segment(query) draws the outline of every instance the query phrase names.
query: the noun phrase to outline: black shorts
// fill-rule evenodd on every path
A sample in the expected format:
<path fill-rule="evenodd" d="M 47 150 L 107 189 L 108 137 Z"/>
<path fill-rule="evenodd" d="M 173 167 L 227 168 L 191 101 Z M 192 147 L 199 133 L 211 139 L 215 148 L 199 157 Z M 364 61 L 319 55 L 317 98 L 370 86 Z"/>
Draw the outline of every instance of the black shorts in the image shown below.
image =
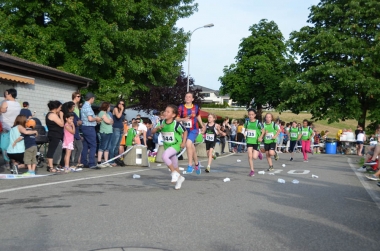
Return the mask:
<path fill-rule="evenodd" d="M 19 163 L 22 164 L 24 164 L 24 153 L 8 153 L 8 157 L 13 160 L 14 160 Z"/>
<path fill-rule="evenodd" d="M 292 153 L 292 152 L 297 150 L 296 146 L 297 144 L 297 140 L 293 141 L 290 141 L 290 146 L 288 151 L 291 153 Z"/>
<path fill-rule="evenodd" d="M 210 148 L 213 148 L 214 150 L 216 142 L 214 141 L 205 141 L 206 145 L 206 150 L 210 150 Z"/>
<path fill-rule="evenodd" d="M 265 144 L 264 143 L 264 147 L 265 151 L 273 150 L 274 151 L 276 147 L 276 143 L 274 141 L 273 143 Z"/>
<path fill-rule="evenodd" d="M 248 144 L 247 142 L 247 148 L 248 148 L 252 147 L 253 149 L 254 150 L 259 151 L 260 149 L 260 144 Z"/>

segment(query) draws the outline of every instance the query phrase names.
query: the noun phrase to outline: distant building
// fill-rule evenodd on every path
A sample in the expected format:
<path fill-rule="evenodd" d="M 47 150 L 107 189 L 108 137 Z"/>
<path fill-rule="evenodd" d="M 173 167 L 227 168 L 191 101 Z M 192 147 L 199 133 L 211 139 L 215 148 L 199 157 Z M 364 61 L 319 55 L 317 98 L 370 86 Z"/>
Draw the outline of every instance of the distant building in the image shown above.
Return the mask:
<path fill-rule="evenodd" d="M 218 90 L 214 90 L 209 88 L 198 85 L 195 85 L 194 87 L 195 89 L 199 89 L 203 90 L 201 92 L 204 98 L 203 103 L 209 103 L 220 104 L 227 103 L 230 107 L 232 104 L 232 99 L 230 99 L 229 95 L 221 95 L 219 91 Z"/>
<path fill-rule="evenodd" d="M 24 101 L 28 101 L 30 105 L 29 108 L 33 113 L 35 110 L 35 117 L 41 120 L 44 125 L 45 121 L 45 115 L 48 111 L 47 103 L 51 100 L 58 100 L 62 102 L 71 101 L 72 93 L 88 86 L 95 82 L 91 79 L 65 72 L 54 68 L 39 64 L 10 55 L 6 53 L 0 52 L 0 104 L 4 99 L 2 93 L 9 88 L 15 88 L 17 91 L 17 97 L 16 101 L 20 103 L 21 107 Z"/>

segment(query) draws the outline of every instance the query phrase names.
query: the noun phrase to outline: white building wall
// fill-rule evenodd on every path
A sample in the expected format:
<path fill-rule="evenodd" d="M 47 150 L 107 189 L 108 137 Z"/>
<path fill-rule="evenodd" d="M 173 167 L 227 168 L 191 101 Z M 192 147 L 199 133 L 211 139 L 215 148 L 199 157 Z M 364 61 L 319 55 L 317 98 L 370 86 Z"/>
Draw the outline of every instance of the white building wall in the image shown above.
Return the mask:
<path fill-rule="evenodd" d="M 15 87 L 18 93 L 17 100 L 22 108 L 22 103 L 25 101 L 29 102 L 29 108 L 32 112 L 36 111 L 35 116 L 36 117 L 41 120 L 42 124 L 45 125 L 45 116 L 48 111 L 47 103 L 51 100 L 58 100 L 63 103 L 71 100 L 72 93 L 78 90 L 78 86 L 44 78 L 36 77 L 34 85 L 17 83 Z"/>

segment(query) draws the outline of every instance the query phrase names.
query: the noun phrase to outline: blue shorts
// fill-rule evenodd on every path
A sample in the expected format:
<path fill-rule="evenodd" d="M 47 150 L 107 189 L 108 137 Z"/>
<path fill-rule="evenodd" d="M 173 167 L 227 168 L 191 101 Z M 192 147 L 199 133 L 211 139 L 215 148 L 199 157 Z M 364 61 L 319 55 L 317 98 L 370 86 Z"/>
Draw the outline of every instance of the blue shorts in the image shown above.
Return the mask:
<path fill-rule="evenodd" d="M 187 138 L 187 140 L 191 140 L 194 143 L 199 133 L 199 129 L 187 129 L 189 128 L 186 129 L 188 133 Z"/>

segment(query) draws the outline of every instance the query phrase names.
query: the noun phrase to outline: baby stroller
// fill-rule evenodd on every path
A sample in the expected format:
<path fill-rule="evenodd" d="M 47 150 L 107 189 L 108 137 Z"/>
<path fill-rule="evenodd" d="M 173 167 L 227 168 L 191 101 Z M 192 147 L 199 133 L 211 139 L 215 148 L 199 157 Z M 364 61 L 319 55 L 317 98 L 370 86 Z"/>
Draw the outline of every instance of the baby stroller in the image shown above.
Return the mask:
<path fill-rule="evenodd" d="M 45 160 L 44 154 L 40 151 L 43 145 L 46 150 L 46 144 L 47 144 L 49 140 L 48 139 L 47 133 L 44 126 L 38 125 L 36 125 L 35 129 L 38 133 L 38 136 L 35 138 L 37 146 L 37 157 L 36 155 L 37 161 L 37 168 L 42 168 L 44 164 Z"/>

